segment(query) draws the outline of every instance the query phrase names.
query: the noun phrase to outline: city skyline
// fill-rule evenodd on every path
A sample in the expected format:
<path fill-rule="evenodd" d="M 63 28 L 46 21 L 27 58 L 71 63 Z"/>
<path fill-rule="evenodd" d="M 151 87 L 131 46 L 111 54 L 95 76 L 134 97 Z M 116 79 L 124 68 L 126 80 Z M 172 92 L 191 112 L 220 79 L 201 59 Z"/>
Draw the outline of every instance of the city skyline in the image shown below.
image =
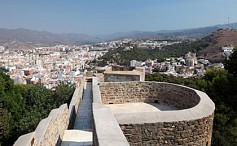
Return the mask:
<path fill-rule="evenodd" d="M 160 0 L 154 0 L 148 1 L 136 0 L 125 1 L 127 0 L 113 1 L 106 0 L 100 1 L 81 1 L 83 0 L 78 1 L 74 0 L 66 1 L 61 0 L 55 1 L 48 1 L 44 0 L 40 1 L 36 1 L 24 0 L 20 2 L 15 0 L 9 1 L 2 1 L 0 7 L 0 16 L 1 20 L 0 24 L 0 28 L 7 28 L 12 29 L 19 28 L 23 28 L 42 31 L 47 31 L 55 33 L 80 33 L 93 35 L 114 33 L 118 32 L 139 31 L 148 31 L 169 30 L 193 28 L 222 24 L 237 22 L 236 10 L 237 1 L 233 0 L 221 1 L 223 0 L 211 0 L 207 1 L 203 0 L 197 1 L 179 0 L 181 1 L 168 0 L 164 1 Z"/>

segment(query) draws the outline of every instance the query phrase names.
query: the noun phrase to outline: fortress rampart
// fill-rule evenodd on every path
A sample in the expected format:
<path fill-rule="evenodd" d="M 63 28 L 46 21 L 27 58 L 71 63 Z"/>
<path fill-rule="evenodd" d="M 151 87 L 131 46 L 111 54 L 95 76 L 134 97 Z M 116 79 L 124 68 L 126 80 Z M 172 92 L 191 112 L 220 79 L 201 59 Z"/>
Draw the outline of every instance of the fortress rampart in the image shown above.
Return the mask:
<path fill-rule="evenodd" d="M 79 104 L 82 97 L 84 84 L 85 82 L 85 77 L 81 78 L 81 82 L 80 86 L 75 89 L 74 93 L 69 106 L 66 104 L 61 105 L 59 108 L 55 109 L 52 110 L 47 118 L 41 120 L 34 132 L 33 132 L 20 136 L 14 144 L 14 146 L 50 146 L 61 145 L 62 138 L 64 134 L 64 130 L 71 129 L 73 126 L 75 121 L 77 109 Z"/>
<path fill-rule="evenodd" d="M 112 145 L 121 146 L 129 146 L 129 144 L 120 128 L 120 127 L 113 113 L 109 108 L 102 104 L 101 99 L 101 95 L 100 90 L 98 84 L 97 78 L 94 77 L 92 81 L 93 104 L 93 120 L 94 125 L 93 136 L 93 146 L 108 146 Z"/>
<path fill-rule="evenodd" d="M 114 113 L 115 117 L 128 141 L 130 145 L 199 145 L 203 146 L 204 145 L 210 146 L 211 144 L 212 129 L 215 105 L 206 94 L 200 91 L 194 89 L 179 85 L 169 83 L 151 82 L 100 82 L 99 86 L 101 94 L 101 100 L 103 104 L 122 104 L 138 102 L 154 103 L 158 103 L 174 107 L 177 109 L 169 111 L 150 112 L 144 111 L 131 113 L 127 112 L 121 113 Z"/>
<path fill-rule="evenodd" d="M 211 146 L 212 128 L 214 115 L 215 105 L 205 93 L 194 89 L 179 85 L 169 83 L 155 82 L 142 82 L 138 81 L 132 82 L 98 82 L 96 77 L 92 77 L 92 87 L 93 101 L 92 105 L 93 121 L 93 146 L 100 146 L 112 145 L 121 146 L 126 146 L 130 145 L 134 146 L 153 145 L 159 145 L 163 146 L 174 145 L 192 145 Z M 35 131 L 19 137 L 13 146 L 41 146 L 45 145 L 50 146 L 61 145 L 61 141 L 65 131 L 73 127 L 79 104 L 82 98 L 86 78 L 84 76 L 81 83 L 75 91 L 69 106 L 65 104 L 56 109 L 52 110 L 47 118 L 41 120 Z M 153 107 L 156 110 L 151 110 L 144 108 L 141 110 L 135 108 L 135 112 L 131 111 L 133 102 L 139 105 L 146 104 Z M 121 105 L 127 105 L 129 106 L 128 110 L 120 109 Z M 158 109 L 160 108 L 154 104 L 170 107 L 166 109 Z M 117 111 L 112 108 L 117 108 Z"/>
<path fill-rule="evenodd" d="M 102 103 L 107 104 L 121 104 L 131 102 L 154 102 L 163 103 L 172 106 L 176 107 L 178 109 L 187 109 L 193 107 L 199 103 L 200 99 L 200 98 L 193 89 L 182 86 L 177 85 L 168 83 L 150 82 L 118 82 L 114 83 L 110 82 L 101 82 L 100 85 Z"/>

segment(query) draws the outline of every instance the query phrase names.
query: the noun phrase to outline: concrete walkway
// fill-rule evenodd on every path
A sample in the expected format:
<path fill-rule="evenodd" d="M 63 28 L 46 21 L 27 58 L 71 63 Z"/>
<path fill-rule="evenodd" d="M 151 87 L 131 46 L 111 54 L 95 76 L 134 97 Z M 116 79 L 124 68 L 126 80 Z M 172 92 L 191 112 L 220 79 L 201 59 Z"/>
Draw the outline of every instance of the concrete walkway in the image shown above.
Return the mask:
<path fill-rule="evenodd" d="M 93 140 L 92 135 L 93 137 L 92 126 L 92 83 L 90 82 L 86 82 L 85 85 L 84 93 L 83 94 L 83 98 L 80 102 L 77 113 L 75 124 L 73 130 L 65 130 L 61 146 L 92 146 Z"/>
<path fill-rule="evenodd" d="M 79 107 L 77 113 L 76 121 L 75 122 L 74 129 L 90 131 L 92 130 L 92 83 L 90 82 L 86 82 L 86 89 L 85 89 L 83 94 L 83 98 L 80 102 Z"/>

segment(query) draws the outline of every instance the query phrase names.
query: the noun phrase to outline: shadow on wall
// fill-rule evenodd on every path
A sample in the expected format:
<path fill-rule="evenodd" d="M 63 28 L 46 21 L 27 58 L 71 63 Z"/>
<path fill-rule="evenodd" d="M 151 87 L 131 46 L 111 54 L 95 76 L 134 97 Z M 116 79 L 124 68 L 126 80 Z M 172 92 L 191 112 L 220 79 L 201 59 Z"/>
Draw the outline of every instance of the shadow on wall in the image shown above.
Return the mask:
<path fill-rule="evenodd" d="M 60 135 L 59 136 L 55 146 L 60 146 L 62 142 L 62 139 Z"/>
<path fill-rule="evenodd" d="M 73 105 L 71 111 L 71 118 L 69 122 L 68 128 L 66 129 L 73 129 L 75 123 L 76 117 L 76 112 L 75 105 Z"/>

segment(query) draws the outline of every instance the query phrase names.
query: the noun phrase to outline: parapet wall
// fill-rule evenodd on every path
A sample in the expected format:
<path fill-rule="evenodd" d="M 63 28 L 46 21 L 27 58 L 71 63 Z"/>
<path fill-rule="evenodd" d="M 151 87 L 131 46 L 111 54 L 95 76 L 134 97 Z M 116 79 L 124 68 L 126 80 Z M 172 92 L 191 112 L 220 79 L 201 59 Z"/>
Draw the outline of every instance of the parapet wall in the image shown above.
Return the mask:
<path fill-rule="evenodd" d="M 60 107 L 60 108 L 52 110 L 47 118 L 41 121 L 38 125 L 35 131 L 35 141 L 33 145 L 34 146 L 42 146 L 46 145 L 50 146 L 54 146 L 61 143 L 61 139 L 63 136 L 65 128 L 66 129 L 67 129 L 69 121 L 68 118 L 68 109 L 66 104 L 65 104 L 61 106 Z"/>
<path fill-rule="evenodd" d="M 79 87 L 78 86 L 75 90 L 69 106 L 69 124 L 68 129 L 72 129 L 73 128 L 76 117 L 76 114 L 78 110 L 79 104 L 82 98 L 85 84 L 85 80 L 86 78 L 84 75 L 81 79 L 81 81 Z"/>
<path fill-rule="evenodd" d="M 122 113 L 116 113 L 115 116 L 120 126 L 130 145 L 142 146 L 145 145 L 159 145 L 163 146 L 168 145 L 186 145 L 211 146 L 212 129 L 214 116 L 215 105 L 206 94 L 200 91 L 187 87 L 169 83 L 149 82 L 127 82 L 111 83 L 101 82 L 99 86 L 101 94 L 101 101 L 105 104 L 122 104 L 132 102 L 155 102 L 164 104 L 175 107 L 179 110 L 152 112 L 148 112 L 128 113 L 130 112 Z"/>
<path fill-rule="evenodd" d="M 144 81 L 145 79 L 145 68 L 143 67 L 138 67 L 131 71 L 112 71 L 108 70 L 104 72 L 104 81 L 107 82 L 120 82 L 137 81 Z"/>
<path fill-rule="evenodd" d="M 116 120 L 114 115 L 110 109 L 102 104 L 101 100 L 101 96 L 98 84 L 97 78 L 93 77 L 92 83 L 93 103 L 93 146 L 129 146 L 129 144 L 124 135 L 123 134 L 122 130 L 121 130 L 117 121 Z"/>
<path fill-rule="evenodd" d="M 126 81 L 140 81 L 140 75 L 136 75 L 122 74 L 118 74 L 112 73 L 114 74 L 110 73 L 105 73 L 104 76 L 104 80 L 107 82 L 111 82 Z"/>
<path fill-rule="evenodd" d="M 149 82 L 118 82 L 114 83 L 106 82 L 101 82 L 100 84 L 101 96 L 102 102 L 105 104 L 121 104 L 131 102 L 152 102 L 165 103 L 165 104 L 173 106 L 179 109 L 185 109 L 190 108 L 196 105 L 197 105 L 200 100 L 199 96 L 195 93 L 195 91 L 189 88 L 183 86 L 179 86 L 174 84 L 169 83 Z"/>
<path fill-rule="evenodd" d="M 147 145 L 151 145 L 170 146 L 177 145 L 181 146 L 186 145 L 207 146 L 211 146 L 212 129 L 214 114 L 210 115 L 210 116 L 195 120 L 187 121 L 162 122 L 151 123 L 131 124 L 133 123 L 127 124 L 120 124 L 121 129 L 131 145 L 142 146 Z"/>
<path fill-rule="evenodd" d="M 81 84 L 75 90 L 68 109 L 67 104 L 62 104 L 59 108 L 51 110 L 51 111 L 48 117 L 40 121 L 34 132 L 33 132 L 20 136 L 14 144 L 14 146 L 52 146 L 61 145 L 61 140 L 63 136 L 64 132 L 64 130 L 72 128 L 72 125 L 73 127 L 76 116 L 77 109 L 83 94 L 83 90 L 85 82 L 85 76 L 81 79 Z"/>
<path fill-rule="evenodd" d="M 30 134 L 27 134 L 20 137 L 18 139 L 15 143 L 14 146 L 45 146 L 45 145 L 49 146 L 53 146 L 57 145 L 61 143 L 61 138 L 63 137 L 64 131 L 67 128 L 69 120 L 68 119 L 68 111 L 67 104 L 63 104 L 65 105 L 62 105 L 57 109 L 52 110 L 47 118 L 41 120 L 37 127 L 35 131 Z"/>

